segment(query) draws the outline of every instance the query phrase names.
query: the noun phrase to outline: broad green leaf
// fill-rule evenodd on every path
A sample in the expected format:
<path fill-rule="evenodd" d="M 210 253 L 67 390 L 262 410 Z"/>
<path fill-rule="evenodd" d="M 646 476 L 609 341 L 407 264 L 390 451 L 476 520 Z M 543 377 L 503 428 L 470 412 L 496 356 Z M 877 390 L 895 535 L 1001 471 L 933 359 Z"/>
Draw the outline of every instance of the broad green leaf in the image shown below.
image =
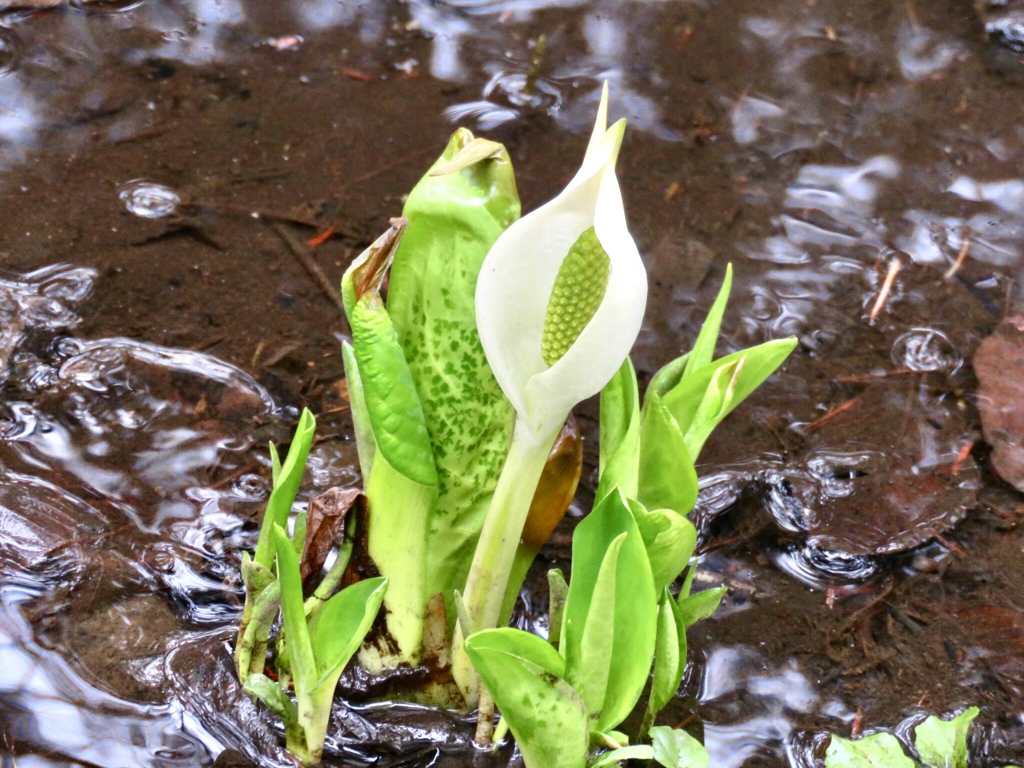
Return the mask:
<path fill-rule="evenodd" d="M 594 501 L 599 502 L 617 484 L 628 499 L 636 496 L 639 467 L 640 410 L 638 388 L 635 371 L 628 357 L 612 379 L 602 390 L 600 396 L 600 428 L 599 485 Z"/>
<path fill-rule="evenodd" d="M 589 763 L 588 768 L 606 768 L 609 766 L 618 765 L 625 760 L 649 760 L 653 759 L 654 753 L 653 749 L 650 745 L 642 744 L 637 744 L 612 750 L 601 754 L 593 761 Z"/>
<path fill-rule="evenodd" d="M 679 613 L 687 629 L 698 621 L 708 618 L 716 611 L 727 591 L 726 586 L 709 589 L 680 598 L 678 602 Z"/>
<path fill-rule="evenodd" d="M 637 499 L 648 509 L 670 509 L 681 515 L 688 514 L 696 501 L 698 490 L 698 479 L 684 441 L 684 435 L 661 399 L 655 394 L 648 393 L 645 399 L 641 424 L 639 485 Z"/>
<path fill-rule="evenodd" d="M 648 558 L 636 523 L 618 489 L 614 489 L 578 526 L 573 537 L 571 580 L 566 602 L 560 647 L 567 664 L 566 679 L 578 690 L 601 688 L 589 679 L 607 680 L 603 702 L 587 701 L 594 719 L 593 730 L 607 731 L 620 723 L 634 706 L 648 677 L 654 650 L 657 600 Z M 613 581 L 601 577 L 606 555 L 616 540 L 620 541 Z M 607 646 L 610 665 L 607 671 L 587 667 L 598 657 L 596 650 L 600 642 Z M 610 589 L 613 583 L 614 592 L 598 592 Z"/>
<path fill-rule="evenodd" d="M 260 673 L 249 675 L 244 684 L 245 691 L 258 699 L 283 720 L 286 725 L 297 722 L 298 714 L 295 704 L 276 682 L 265 675 Z"/>
<path fill-rule="evenodd" d="M 651 729 L 652 746 L 654 760 L 666 768 L 708 768 L 710 760 L 708 753 L 701 743 L 681 729 L 675 729 L 665 726 L 660 726 Z"/>
<path fill-rule="evenodd" d="M 746 360 L 745 356 L 727 365 L 719 367 L 714 371 L 703 398 L 684 437 L 688 455 L 698 455 L 703 445 L 714 429 L 729 411 L 738 380 Z"/>
<path fill-rule="evenodd" d="M 364 580 L 351 585 L 329 599 L 309 624 L 310 639 L 319 677 L 315 687 L 328 682 L 335 684 L 345 666 L 357 650 L 377 615 L 387 587 L 387 578 L 378 577 Z"/>
<path fill-rule="evenodd" d="M 826 768 L 915 768 L 915 762 L 905 754 L 898 740 L 890 733 L 877 733 L 857 740 L 849 740 L 836 736 L 832 736 L 825 757 Z"/>
<path fill-rule="evenodd" d="M 272 460 L 275 467 L 279 467 L 274 473 L 274 483 L 264 516 L 254 558 L 255 562 L 267 568 L 273 563 L 274 553 L 272 531 L 274 525 L 285 526 L 299 488 L 309 451 L 312 445 L 315 432 L 315 419 L 309 409 L 303 409 L 285 461 L 282 465 L 278 464 L 276 449 L 272 449 Z"/>
<path fill-rule="evenodd" d="M 610 543 L 606 550 L 595 584 L 591 606 L 581 638 L 579 652 L 568 672 L 569 681 L 587 706 L 590 713 L 601 718 L 605 709 L 613 662 L 613 644 L 610 640 L 609 624 L 614 621 L 617 605 L 617 575 L 619 555 L 628 534 L 622 533 Z M 613 728 L 620 721 L 608 724 Z M 596 726 L 594 730 L 606 730 Z"/>
<path fill-rule="evenodd" d="M 650 563 L 656 591 L 660 591 L 673 582 L 687 566 L 694 551 L 697 535 L 696 529 L 688 519 L 669 509 L 657 509 L 648 511 L 639 501 L 629 500 L 628 505 L 643 539 Z"/>
<path fill-rule="evenodd" d="M 356 441 L 361 473 L 364 480 L 369 478 L 376 449 L 376 443 L 373 432 L 354 349 L 348 341 L 342 343 L 342 354 L 348 392 L 348 396 Z"/>
<path fill-rule="evenodd" d="M 419 396 L 438 474 L 438 498 L 428 521 L 425 576 L 428 595 L 463 587 L 479 534 L 510 443 L 514 418 L 512 408 L 492 375 L 477 334 L 474 298 L 481 263 L 500 234 L 521 214 L 510 157 L 501 145 L 478 139 L 465 129 L 456 130 L 443 154 L 410 193 L 402 211 L 409 224 L 393 261 L 387 307 Z"/>
<path fill-rule="evenodd" d="M 971 724 L 980 712 L 977 707 L 970 707 L 958 716 L 949 721 L 944 721 L 932 715 L 914 728 L 914 745 L 923 763 L 931 768 L 967 768 L 968 762 L 967 736 Z"/>
<path fill-rule="evenodd" d="M 558 645 L 560 640 L 565 604 L 568 591 L 568 586 L 560 569 L 549 569 L 547 576 L 549 591 L 549 623 L 548 642 L 553 645 Z"/>
<path fill-rule="evenodd" d="M 432 449 L 421 404 L 413 378 L 389 316 L 377 293 L 366 293 L 355 305 L 350 316 L 355 354 L 371 424 L 379 455 L 384 457 L 397 472 L 422 486 L 436 486 L 438 481 Z"/>
<path fill-rule="evenodd" d="M 718 295 L 703 324 L 690 354 L 683 373 L 683 378 L 695 370 L 711 363 L 719 334 L 722 320 L 731 289 L 732 281 L 732 265 L 728 264 L 726 270 L 726 274 Z"/>
<path fill-rule="evenodd" d="M 685 435 L 691 424 L 715 373 L 721 368 L 733 364 L 741 358 L 746 358 L 736 384 L 727 410 L 721 414 L 722 419 L 750 394 L 780 366 L 796 345 L 796 337 L 791 337 L 772 341 L 728 355 L 691 372 L 663 396 L 664 403 L 676 421 L 681 432 Z M 694 462 L 697 458 L 696 454 L 690 457 Z"/>
<path fill-rule="evenodd" d="M 490 692 L 514 736 L 528 768 L 584 768 L 589 744 L 589 727 L 586 709 L 580 697 L 562 677 L 565 661 L 549 644 L 540 638 L 518 630 L 505 628 L 478 632 L 467 639 L 465 648 L 482 680 Z"/>
<path fill-rule="evenodd" d="M 280 598 L 283 627 L 287 635 L 290 665 L 295 681 L 297 695 L 307 695 L 315 686 L 317 679 L 317 670 L 309 635 L 303 603 L 302 586 L 298 558 L 283 528 L 275 525 L 273 530 L 278 568 L 278 577 L 280 584 Z"/>
<path fill-rule="evenodd" d="M 681 682 L 685 669 L 687 645 L 684 625 L 675 601 L 666 587 L 662 593 L 662 597 L 659 605 L 654 667 L 648 711 L 648 718 L 653 718 L 674 696 Z"/>

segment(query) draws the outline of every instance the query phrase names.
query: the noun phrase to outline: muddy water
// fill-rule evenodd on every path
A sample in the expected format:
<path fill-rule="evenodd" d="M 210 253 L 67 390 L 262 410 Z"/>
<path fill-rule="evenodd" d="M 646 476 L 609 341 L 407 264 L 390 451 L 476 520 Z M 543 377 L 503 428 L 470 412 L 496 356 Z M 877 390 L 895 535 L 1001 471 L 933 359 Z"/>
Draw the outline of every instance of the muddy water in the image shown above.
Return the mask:
<path fill-rule="evenodd" d="M 239 612 L 238 554 L 252 544 L 269 471 L 264 442 L 284 439 L 303 404 L 322 416 L 304 494 L 359 482 L 337 346 L 347 329 L 335 305 L 282 239 L 282 231 L 303 241 L 334 226 L 313 259 L 331 284 L 385 222 L 457 124 L 508 144 L 527 209 L 554 195 L 574 172 L 603 79 L 612 85 L 612 113 L 630 120 L 620 173 L 629 219 L 651 275 L 651 302 L 634 358 L 644 379 L 690 343 L 730 261 L 737 276 L 721 352 L 791 333 L 801 341 L 788 365 L 712 439 L 701 458 L 702 584 L 731 586 L 721 612 L 693 630 L 688 678 L 663 720 L 703 735 L 716 767 L 816 765 L 827 732 L 909 728 L 916 718 L 976 704 L 983 710 L 971 744 L 978 767 L 1024 760 L 1024 581 L 1021 497 L 992 474 L 978 428 L 971 355 L 1004 315 L 1017 310 L 1024 238 L 1024 99 L 1020 4 L 943 2 L 487 0 L 442 2 L 77 1 L 65 8 L 0 15 L 0 474 L 0 750 L 6 766 L 137 766 L 287 764 L 271 719 L 239 693 L 229 668 L 230 627 Z M 466 724 L 458 716 L 353 703 L 336 711 L 328 762 L 339 765 L 475 766 Z M 555 563 L 567 557 L 567 525 L 545 553 Z M 526 85 L 540 34 L 547 43 L 532 89 Z M 525 595 L 524 624 L 545 601 L 540 592 Z M 592 435 L 594 408 L 579 413 Z"/>

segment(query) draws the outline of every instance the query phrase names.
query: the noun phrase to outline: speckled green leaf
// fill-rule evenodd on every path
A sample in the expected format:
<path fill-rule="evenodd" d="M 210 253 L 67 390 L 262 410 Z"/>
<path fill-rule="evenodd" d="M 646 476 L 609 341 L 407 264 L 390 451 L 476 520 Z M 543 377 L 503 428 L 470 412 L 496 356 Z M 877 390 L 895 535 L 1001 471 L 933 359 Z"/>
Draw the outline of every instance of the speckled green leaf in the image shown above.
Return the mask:
<path fill-rule="evenodd" d="M 826 768 L 915 768 L 915 762 L 905 754 L 898 740 L 890 733 L 876 733 L 857 740 L 849 740 L 836 736 L 832 736 L 825 757 Z"/>
<path fill-rule="evenodd" d="M 931 768 L 967 768 L 968 764 L 967 736 L 971 724 L 980 712 L 977 707 L 971 707 L 948 722 L 932 715 L 914 728 L 914 745 L 923 763 Z"/>
<path fill-rule="evenodd" d="M 586 709 L 580 697 L 563 678 L 564 660 L 547 642 L 531 634 L 508 628 L 478 632 L 466 640 L 466 651 L 514 735 L 527 768 L 584 768 L 589 744 L 589 727 Z"/>
<path fill-rule="evenodd" d="M 439 495 L 428 529 L 426 590 L 431 594 L 462 587 L 486 511 L 510 441 L 514 414 L 490 371 L 476 332 L 474 297 L 479 268 L 494 241 L 521 213 L 510 160 L 504 149 L 471 155 L 469 165 L 442 175 L 430 175 L 437 170 L 463 166 L 451 163 L 464 148 L 471 152 L 473 136 L 462 128 L 454 134 L 443 155 L 411 192 L 402 212 L 409 224 L 392 266 L 388 308 L 420 397 L 439 477 Z"/>

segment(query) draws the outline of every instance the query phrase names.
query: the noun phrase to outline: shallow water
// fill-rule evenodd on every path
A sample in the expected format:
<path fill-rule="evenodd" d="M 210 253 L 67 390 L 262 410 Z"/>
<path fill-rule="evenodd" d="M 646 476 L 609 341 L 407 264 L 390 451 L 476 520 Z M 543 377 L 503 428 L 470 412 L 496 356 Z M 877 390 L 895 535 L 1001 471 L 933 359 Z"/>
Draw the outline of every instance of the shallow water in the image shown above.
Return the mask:
<path fill-rule="evenodd" d="M 320 435 L 301 496 L 359 482 L 337 346 L 347 329 L 336 307 L 288 250 L 274 225 L 305 239 L 336 226 L 314 258 L 330 283 L 386 223 L 457 124 L 507 143 L 527 210 L 556 194 L 575 170 L 603 79 L 612 87 L 611 115 L 630 118 L 619 174 L 628 214 L 652 281 L 648 319 L 633 356 L 643 380 L 689 345 L 730 261 L 737 272 L 720 352 L 794 333 L 801 343 L 786 366 L 712 438 L 701 457 L 702 491 L 696 514 L 704 553 L 699 585 L 731 587 L 722 611 L 693 630 L 687 681 L 663 721 L 702 733 L 716 766 L 818 766 L 826 732 L 906 728 L 920 715 L 980 705 L 972 763 L 986 768 L 1024 759 L 1021 497 L 992 475 L 974 404 L 973 352 L 1004 315 L 1018 310 L 1024 221 L 1022 62 L 1017 4 L 814 1 L 474 0 L 446 2 L 81 1 L 54 10 L 0 14 L 0 374 L 4 391 L 0 420 L 0 755 L 16 766 L 193 766 L 247 758 L 287 765 L 272 719 L 240 694 L 229 667 L 230 628 L 239 613 L 239 552 L 251 547 L 270 469 L 264 443 L 286 440 L 301 405 L 320 413 Z M 508 750 L 487 761 L 469 748 L 469 725 L 454 715 L 355 704 L 336 713 L 329 763 L 398 766 L 508 764 Z M 545 560 L 564 565 L 571 520 L 555 533 Z M 527 593 L 520 624 L 535 623 L 547 596 Z M 541 34 L 546 46 L 532 90 L 527 85 Z M 588 403 L 578 415 L 592 439 L 595 409 Z M 879 302 L 886 275 L 898 264 L 890 292 Z"/>

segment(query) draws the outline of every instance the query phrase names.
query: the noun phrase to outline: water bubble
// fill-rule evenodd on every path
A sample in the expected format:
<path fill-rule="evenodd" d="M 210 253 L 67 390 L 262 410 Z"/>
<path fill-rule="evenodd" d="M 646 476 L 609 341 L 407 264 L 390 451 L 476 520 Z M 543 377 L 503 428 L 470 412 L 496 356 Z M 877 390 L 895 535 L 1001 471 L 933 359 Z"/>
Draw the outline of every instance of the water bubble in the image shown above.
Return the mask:
<path fill-rule="evenodd" d="M 142 218 L 153 219 L 165 218 L 174 214 L 181 201 L 180 196 L 169 187 L 144 179 L 136 179 L 123 184 L 119 189 L 119 197 L 128 211 Z"/>
<path fill-rule="evenodd" d="M 896 365 L 920 372 L 928 372 L 945 370 L 952 374 L 957 372 L 963 364 L 963 359 L 957 351 L 952 341 L 940 331 L 928 328 L 914 328 L 897 338 L 892 349 L 892 358 Z"/>
<path fill-rule="evenodd" d="M 860 555 L 851 555 L 840 552 L 822 549 L 809 544 L 786 548 L 772 553 L 772 559 L 776 566 L 786 573 L 811 587 L 820 589 L 838 585 L 864 582 L 877 574 L 882 566 L 877 559 Z"/>

